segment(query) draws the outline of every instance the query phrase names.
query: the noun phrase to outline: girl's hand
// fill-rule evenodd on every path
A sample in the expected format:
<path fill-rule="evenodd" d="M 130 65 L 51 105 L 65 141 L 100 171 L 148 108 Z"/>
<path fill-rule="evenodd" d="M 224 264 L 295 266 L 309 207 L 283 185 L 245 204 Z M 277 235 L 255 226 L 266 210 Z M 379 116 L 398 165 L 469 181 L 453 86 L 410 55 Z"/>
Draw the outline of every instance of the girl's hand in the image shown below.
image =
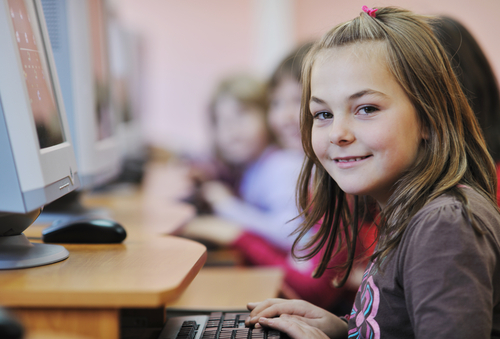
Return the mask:
<path fill-rule="evenodd" d="M 259 303 L 250 303 L 246 306 L 251 311 L 250 316 L 246 321 L 246 326 L 263 325 L 278 329 L 288 334 L 293 338 L 304 338 L 303 333 L 313 334 L 324 333 L 330 338 L 347 338 L 347 324 L 342 320 L 336 316 L 320 308 L 302 300 L 268 299 Z M 311 327 L 317 330 L 312 331 Z"/>
<path fill-rule="evenodd" d="M 280 331 L 285 333 L 292 339 L 314 338 L 323 339 L 328 339 L 329 337 L 323 332 L 319 329 L 308 324 L 304 321 L 298 316 L 284 314 L 277 318 L 265 318 L 261 317 L 259 320 L 259 324 L 263 326 L 269 327 Z"/>

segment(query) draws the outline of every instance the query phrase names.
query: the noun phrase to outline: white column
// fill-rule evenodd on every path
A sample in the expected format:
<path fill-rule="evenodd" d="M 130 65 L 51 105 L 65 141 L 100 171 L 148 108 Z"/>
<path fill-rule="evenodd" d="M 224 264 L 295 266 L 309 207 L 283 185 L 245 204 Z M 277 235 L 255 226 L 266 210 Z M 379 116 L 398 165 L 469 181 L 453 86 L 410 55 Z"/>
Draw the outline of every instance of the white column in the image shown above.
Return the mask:
<path fill-rule="evenodd" d="M 285 57 L 295 46 L 295 34 L 294 30 L 295 10 L 295 0 L 253 0 L 255 13 L 255 40 L 256 46 L 255 51 L 256 55 L 254 68 L 263 76 L 267 78 L 274 69 L 284 56 Z"/>

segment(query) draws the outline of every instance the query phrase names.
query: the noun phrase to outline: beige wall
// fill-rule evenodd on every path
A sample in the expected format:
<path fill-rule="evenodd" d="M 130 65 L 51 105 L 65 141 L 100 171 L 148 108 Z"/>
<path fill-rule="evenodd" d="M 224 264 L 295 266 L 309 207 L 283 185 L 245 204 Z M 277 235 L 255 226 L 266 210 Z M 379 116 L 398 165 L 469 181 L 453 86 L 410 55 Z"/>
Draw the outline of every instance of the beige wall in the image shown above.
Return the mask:
<path fill-rule="evenodd" d="M 206 104 L 218 79 L 234 71 L 251 71 L 264 77 L 269 71 L 269 65 L 277 54 L 286 54 L 289 45 L 318 37 L 335 24 L 350 19 L 359 14 L 363 5 L 373 6 L 394 5 L 405 7 L 424 14 L 444 14 L 457 18 L 469 28 L 484 48 L 498 74 L 500 70 L 500 42 L 497 36 L 500 31 L 500 0 L 399 0 L 370 3 L 359 0 L 209 0 L 116 0 L 117 14 L 125 25 L 139 32 L 143 37 L 144 56 L 143 103 L 144 130 L 148 142 L 182 153 L 191 154 L 203 154 L 210 150 L 210 137 L 206 109 Z M 270 48 L 274 42 L 278 48 Z M 280 7 L 273 6 L 278 2 Z"/>

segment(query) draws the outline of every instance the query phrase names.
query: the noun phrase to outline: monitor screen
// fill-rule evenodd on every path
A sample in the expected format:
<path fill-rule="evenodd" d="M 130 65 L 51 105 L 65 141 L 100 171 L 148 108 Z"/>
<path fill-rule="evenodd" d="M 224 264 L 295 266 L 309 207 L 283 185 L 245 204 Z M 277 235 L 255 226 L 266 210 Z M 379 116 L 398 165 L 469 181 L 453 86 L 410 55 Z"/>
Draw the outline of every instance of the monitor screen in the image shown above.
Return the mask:
<path fill-rule="evenodd" d="M 43 12 L 48 19 L 47 26 L 59 80 L 72 138 L 74 143 L 82 189 L 90 189 L 108 182 L 117 176 L 120 170 L 121 160 L 118 145 L 114 104 L 111 93 L 111 81 L 109 57 L 108 36 L 106 24 L 107 14 L 105 2 L 100 0 L 72 1 L 66 0 L 42 0 Z M 45 217 L 49 209 L 57 207 L 53 205 L 46 207 L 41 217 Z M 70 198 L 66 195 L 62 200 Z"/>
<path fill-rule="evenodd" d="M 141 54 L 141 36 L 136 32 L 126 28 L 117 17 L 109 16 L 108 25 L 110 40 L 110 53 L 113 95 L 116 111 L 119 118 L 117 129 L 119 138 L 120 152 L 123 158 L 121 173 L 117 180 L 120 183 L 126 183 L 136 184 L 142 181 L 148 154 L 142 132 L 142 127 L 140 114 L 141 88 Z"/>
<path fill-rule="evenodd" d="M 53 83 L 49 69 L 45 53 L 45 47 L 41 38 L 40 28 L 32 10 L 28 11 L 25 1 L 13 0 L 8 0 L 10 15 L 12 21 L 23 69 L 33 116 L 35 122 L 40 148 L 45 148 L 59 144 L 65 141 L 62 130 L 61 120 L 54 94 Z"/>
<path fill-rule="evenodd" d="M 106 18 L 102 1 L 100 0 L 88 0 L 91 37 L 92 55 L 96 104 L 95 111 L 97 116 L 98 130 L 98 139 L 101 140 L 111 137 L 114 132 L 113 120 L 111 104 L 111 87 L 110 89 L 111 80 L 109 66 L 109 62 L 106 23 Z"/>

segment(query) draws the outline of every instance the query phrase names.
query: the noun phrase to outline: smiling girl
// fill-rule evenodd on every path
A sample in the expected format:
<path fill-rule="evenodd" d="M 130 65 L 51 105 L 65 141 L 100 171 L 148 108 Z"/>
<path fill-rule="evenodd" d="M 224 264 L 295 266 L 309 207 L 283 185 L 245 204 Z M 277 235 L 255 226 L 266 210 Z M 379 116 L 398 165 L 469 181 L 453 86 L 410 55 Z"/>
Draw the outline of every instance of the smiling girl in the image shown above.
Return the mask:
<path fill-rule="evenodd" d="M 277 328 L 295 338 L 500 338 L 500 215 L 495 201 L 496 179 L 494 163 L 488 153 L 475 117 L 458 83 L 444 51 L 427 23 L 430 18 L 392 7 L 369 9 L 365 7 L 360 16 L 331 30 L 309 52 L 303 69 L 302 138 L 307 158 L 299 183 L 299 199 L 305 220 L 298 232 L 297 244 L 318 221 L 322 220 L 321 230 L 306 245 L 312 255 L 323 249 L 325 254 L 315 274 L 321 277 L 339 243 L 344 244 L 350 254 L 345 264 L 346 277 L 353 264 L 356 240 L 366 204 L 373 198 L 380 208 L 378 245 L 366 270 L 351 313 L 342 319 L 303 301 L 268 300 L 247 305 L 252 312 L 247 324 Z"/>

